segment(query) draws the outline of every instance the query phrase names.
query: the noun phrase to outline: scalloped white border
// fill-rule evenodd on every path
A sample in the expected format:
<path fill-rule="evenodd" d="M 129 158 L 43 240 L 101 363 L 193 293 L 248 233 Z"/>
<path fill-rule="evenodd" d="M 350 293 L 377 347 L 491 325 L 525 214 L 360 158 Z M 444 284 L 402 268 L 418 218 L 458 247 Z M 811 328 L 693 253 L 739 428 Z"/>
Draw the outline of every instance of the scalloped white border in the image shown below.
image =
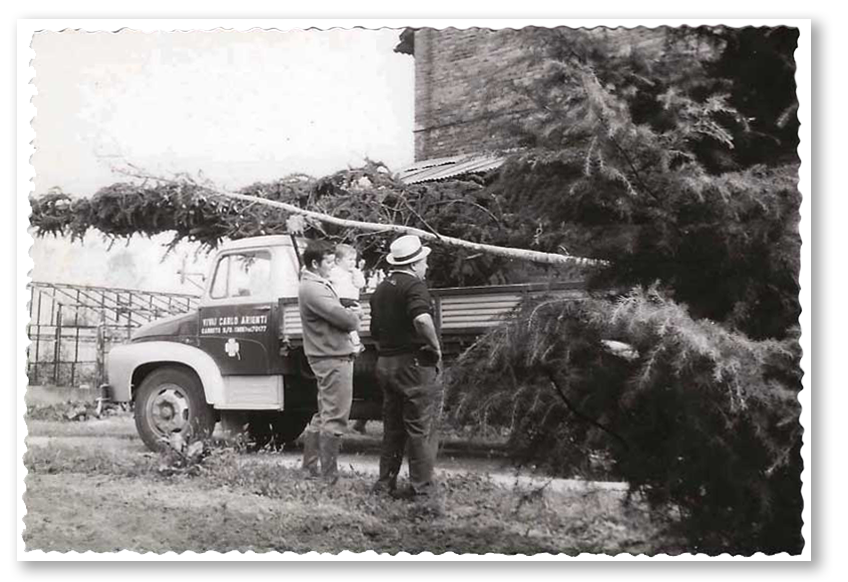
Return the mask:
<path fill-rule="evenodd" d="M 810 561 L 812 557 L 812 470 L 811 389 L 812 385 L 811 348 L 811 241 L 811 66 L 811 21 L 807 19 L 450 19 L 413 18 L 406 19 L 323 19 L 256 20 L 252 19 L 166 20 L 97 19 L 21 20 L 17 21 L 17 188 L 16 349 L 17 405 L 15 409 L 17 426 L 17 559 L 29 561 L 265 561 L 370 561 L 374 560 L 411 561 L 544 561 L 557 560 L 580 561 Z M 803 490 L 805 500 L 803 533 L 806 543 L 801 556 L 766 556 L 759 554 L 752 557 L 689 555 L 675 557 L 664 555 L 652 557 L 624 555 L 613 556 L 585 554 L 575 557 L 545 554 L 526 556 L 447 554 L 436 556 L 426 553 L 415 556 L 402 553 L 394 557 L 371 551 L 359 554 L 343 551 L 337 555 L 310 553 L 226 553 L 142 554 L 126 551 L 116 553 L 23 551 L 23 520 L 26 510 L 23 500 L 25 470 L 22 460 L 25 450 L 24 393 L 27 382 L 25 367 L 27 294 L 22 292 L 33 263 L 28 253 L 33 241 L 27 231 L 29 206 L 26 200 L 32 190 L 33 168 L 30 163 L 35 135 L 30 123 L 37 112 L 31 102 L 35 89 L 31 83 L 36 73 L 30 62 L 35 57 L 30 45 L 34 31 L 46 30 L 82 29 L 92 31 L 117 31 L 124 28 L 143 31 L 174 31 L 228 29 L 243 31 L 254 29 L 364 28 L 447 27 L 517 28 L 527 26 L 617 27 L 722 25 L 735 26 L 771 26 L 784 25 L 798 27 L 800 34 L 796 56 L 800 127 L 800 189 L 803 196 L 800 231 L 803 240 L 801 273 L 802 335 L 804 386 L 800 399 L 803 409 L 801 421 L 805 428 Z"/>

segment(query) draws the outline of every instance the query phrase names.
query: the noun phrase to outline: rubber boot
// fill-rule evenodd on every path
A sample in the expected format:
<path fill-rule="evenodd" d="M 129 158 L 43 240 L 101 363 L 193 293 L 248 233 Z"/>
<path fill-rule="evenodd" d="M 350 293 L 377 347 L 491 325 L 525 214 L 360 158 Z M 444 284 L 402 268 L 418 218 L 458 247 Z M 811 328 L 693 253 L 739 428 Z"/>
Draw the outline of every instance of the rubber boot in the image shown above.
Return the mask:
<path fill-rule="evenodd" d="M 338 466 L 338 456 L 341 439 L 340 436 L 329 433 L 321 432 L 319 442 L 320 454 L 321 474 L 322 478 L 327 484 L 331 485 L 337 482 L 339 477 Z"/>
<path fill-rule="evenodd" d="M 409 458 L 409 465 L 411 488 L 411 499 L 413 503 L 412 512 L 415 517 L 422 518 L 436 518 L 444 516 L 444 506 L 436 484 L 434 474 L 437 451 L 437 443 L 433 437 L 409 437 L 407 447 Z"/>
<path fill-rule="evenodd" d="M 396 490 L 397 484 L 397 480 L 402 464 L 406 438 L 404 432 L 385 432 L 383 436 L 383 442 L 381 446 L 381 455 L 379 461 L 379 475 L 378 480 L 372 488 L 372 492 L 391 494 Z"/>
<path fill-rule="evenodd" d="M 302 472 L 306 478 L 315 478 L 319 476 L 319 433 L 316 431 L 311 431 L 307 430 L 303 436 L 304 447 L 303 452 Z"/>
<path fill-rule="evenodd" d="M 434 478 L 434 473 L 436 457 L 436 451 L 431 439 L 426 437 L 408 437 L 407 444 L 408 460 L 411 486 L 416 496 L 421 495 L 426 495 L 435 489 Z"/>

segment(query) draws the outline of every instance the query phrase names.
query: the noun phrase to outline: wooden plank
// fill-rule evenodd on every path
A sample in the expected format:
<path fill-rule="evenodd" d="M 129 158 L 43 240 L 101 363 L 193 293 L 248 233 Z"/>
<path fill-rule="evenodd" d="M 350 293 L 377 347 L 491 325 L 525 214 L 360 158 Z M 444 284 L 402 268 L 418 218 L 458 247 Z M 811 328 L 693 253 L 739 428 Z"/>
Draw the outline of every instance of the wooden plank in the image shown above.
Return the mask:
<path fill-rule="evenodd" d="M 447 317 L 442 321 L 447 322 L 466 321 L 497 320 L 501 321 L 509 318 L 509 314 L 478 314 L 468 313 L 470 314 L 456 315 L 451 317 Z"/>
<path fill-rule="evenodd" d="M 443 327 L 455 327 L 458 325 L 463 325 L 467 324 L 469 325 L 483 323 L 500 323 L 507 320 L 506 318 L 490 317 L 479 317 L 469 316 L 467 317 L 447 319 L 443 321 Z"/>
<path fill-rule="evenodd" d="M 442 298 L 442 304 L 446 306 L 449 305 L 468 304 L 491 303 L 503 303 L 505 302 L 516 303 L 522 300 L 524 296 L 518 295 L 483 295 L 479 296 L 473 296 L 467 297 L 455 296 Z"/>
<path fill-rule="evenodd" d="M 465 313 L 459 313 L 453 314 L 444 318 L 444 321 L 454 321 L 468 319 L 495 319 L 509 316 L 510 312 L 500 313 L 486 313 L 469 312 Z"/>
<path fill-rule="evenodd" d="M 462 287 L 440 288 L 430 289 L 431 295 L 444 297 L 457 296 L 480 295 L 502 293 L 516 293 L 523 294 L 528 292 L 537 293 L 557 293 L 563 290 L 576 290 L 581 291 L 585 289 L 585 283 L 577 281 L 563 282 L 512 284 L 495 286 Z"/>
<path fill-rule="evenodd" d="M 445 315 L 458 313 L 477 312 L 509 312 L 515 310 L 518 304 L 500 304 L 496 305 L 477 306 L 473 305 L 461 306 L 454 306 L 448 309 L 442 310 Z"/>
<path fill-rule="evenodd" d="M 519 304 L 515 303 L 498 303 L 494 304 L 486 304 L 480 305 L 470 304 L 447 306 L 442 309 L 443 313 L 450 313 L 466 311 L 495 310 L 508 310 L 513 309 Z"/>
<path fill-rule="evenodd" d="M 441 310 L 443 314 L 460 313 L 473 311 L 474 312 L 493 312 L 497 311 L 502 312 L 508 312 L 514 310 L 518 304 L 496 304 L 497 305 L 474 306 L 476 305 L 456 306 Z"/>

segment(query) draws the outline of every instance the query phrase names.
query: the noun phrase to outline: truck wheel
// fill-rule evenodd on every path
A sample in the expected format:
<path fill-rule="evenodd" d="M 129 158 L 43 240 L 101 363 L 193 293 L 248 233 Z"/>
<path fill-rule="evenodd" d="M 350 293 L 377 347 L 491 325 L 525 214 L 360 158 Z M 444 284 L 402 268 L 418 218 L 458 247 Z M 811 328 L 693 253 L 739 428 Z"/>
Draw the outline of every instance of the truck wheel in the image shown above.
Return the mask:
<path fill-rule="evenodd" d="M 214 409 L 206 403 L 201 383 L 193 373 L 184 369 L 173 367 L 164 367 L 156 370 L 146 377 L 139 388 L 135 401 L 134 410 L 135 421 L 138 432 L 147 447 L 152 450 L 159 451 L 168 447 L 169 440 L 174 433 L 179 433 L 185 439 L 202 439 L 211 435 L 216 422 Z"/>
<path fill-rule="evenodd" d="M 288 411 L 280 413 L 253 413 L 248 416 L 248 432 L 251 443 L 251 448 L 255 450 L 266 448 L 277 450 L 281 449 L 284 445 L 294 442 L 304 430 L 312 415 L 308 413 Z"/>

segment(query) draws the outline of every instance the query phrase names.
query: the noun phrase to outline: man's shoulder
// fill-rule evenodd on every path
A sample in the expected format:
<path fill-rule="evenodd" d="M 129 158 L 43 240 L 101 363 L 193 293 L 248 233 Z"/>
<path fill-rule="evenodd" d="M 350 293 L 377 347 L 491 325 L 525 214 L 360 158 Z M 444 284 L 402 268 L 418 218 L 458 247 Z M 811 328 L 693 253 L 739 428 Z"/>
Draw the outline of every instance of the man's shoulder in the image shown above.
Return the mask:
<path fill-rule="evenodd" d="M 331 292 L 325 280 L 315 277 L 306 277 L 304 276 L 299 283 L 298 292 L 299 296 L 308 295 L 321 294 L 326 290 L 327 293 Z"/>
<path fill-rule="evenodd" d="M 301 278 L 301 279 L 297 288 L 301 291 L 308 289 L 318 282 L 314 279 L 305 276 Z"/>
<path fill-rule="evenodd" d="M 423 281 L 410 272 L 402 271 L 392 271 L 387 278 L 386 281 L 394 281 L 398 285 L 409 286 L 418 283 L 423 283 Z"/>
<path fill-rule="evenodd" d="M 375 293 L 391 293 L 401 291 L 401 292 L 415 285 L 415 283 L 420 281 L 416 276 L 402 272 L 392 272 L 375 288 Z"/>
<path fill-rule="evenodd" d="M 394 284 L 395 292 L 409 300 L 422 297 L 430 299 L 430 293 L 425 281 L 411 274 L 399 272 L 394 279 Z"/>
<path fill-rule="evenodd" d="M 405 289 L 412 290 L 419 292 L 424 292 L 429 293 L 429 290 L 427 286 L 425 281 L 413 275 L 408 276 L 403 278 L 404 280 L 403 284 Z"/>

